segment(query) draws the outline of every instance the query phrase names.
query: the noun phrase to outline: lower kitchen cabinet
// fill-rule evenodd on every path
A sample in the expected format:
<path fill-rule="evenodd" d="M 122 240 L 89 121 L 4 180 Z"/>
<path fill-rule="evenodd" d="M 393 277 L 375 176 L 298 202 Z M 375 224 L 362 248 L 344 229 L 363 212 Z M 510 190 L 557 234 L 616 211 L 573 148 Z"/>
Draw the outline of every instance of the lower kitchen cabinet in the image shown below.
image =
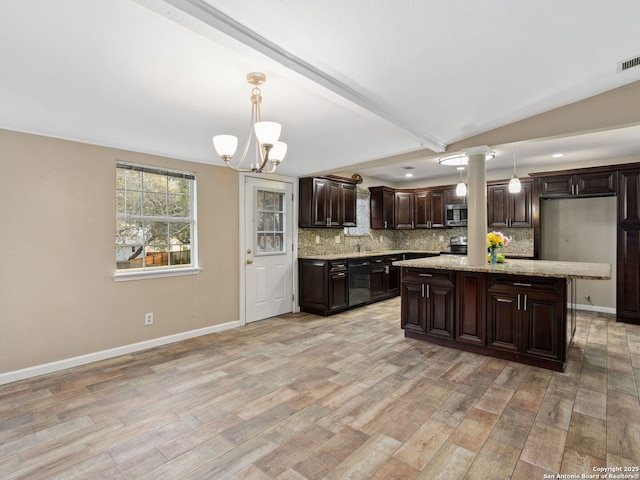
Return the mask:
<path fill-rule="evenodd" d="M 301 311 L 325 316 L 343 311 L 348 308 L 349 290 L 347 259 L 335 260 L 323 260 L 299 259 L 299 302 Z"/>
<path fill-rule="evenodd" d="M 488 347 L 524 355 L 554 360 L 562 360 L 564 343 L 563 338 L 564 333 L 563 322 L 566 280 L 551 279 L 545 280 L 527 277 L 507 279 L 489 274 L 487 323 L 488 337 Z"/>
<path fill-rule="evenodd" d="M 444 338 L 453 338 L 454 330 L 454 273 L 438 270 L 413 269 L 406 268 L 402 276 L 401 324 L 405 331 L 411 331 L 429 336 Z"/>
<path fill-rule="evenodd" d="M 405 332 L 405 336 L 424 340 L 450 347 L 560 371 L 564 369 L 574 330 L 573 310 L 567 308 L 567 303 L 574 303 L 571 279 L 521 276 L 475 272 L 403 267 L 401 293 L 401 325 Z"/>
<path fill-rule="evenodd" d="M 370 271 L 370 285 L 371 301 L 378 301 L 394 297 L 400 294 L 400 267 L 394 266 L 393 262 L 403 259 L 401 255 L 397 255 L 390 256 L 372 257 Z"/>

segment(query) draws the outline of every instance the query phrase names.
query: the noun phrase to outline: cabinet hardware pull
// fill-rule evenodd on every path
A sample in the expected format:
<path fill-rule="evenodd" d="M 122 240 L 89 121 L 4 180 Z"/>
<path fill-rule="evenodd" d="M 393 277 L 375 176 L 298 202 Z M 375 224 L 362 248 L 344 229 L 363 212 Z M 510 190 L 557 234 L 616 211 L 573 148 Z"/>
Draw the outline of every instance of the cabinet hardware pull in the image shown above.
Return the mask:
<path fill-rule="evenodd" d="M 430 274 L 420 273 L 419 276 L 424 277 L 432 277 L 432 274 Z"/>
<path fill-rule="evenodd" d="M 251 259 L 247 259 L 246 262 L 248 264 L 252 264 L 253 262 L 253 260 Z"/>
<path fill-rule="evenodd" d="M 517 299 L 517 310 L 520 310 L 521 309 L 520 302 L 520 294 L 518 294 Z"/>
<path fill-rule="evenodd" d="M 421 287 L 421 295 L 424 299 L 425 295 L 425 284 L 422 284 Z"/>
<path fill-rule="evenodd" d="M 430 285 L 428 284 L 426 284 L 426 289 L 427 295 L 426 295 L 428 299 L 430 296 Z"/>
<path fill-rule="evenodd" d="M 514 282 L 513 285 L 516 286 L 526 287 L 530 287 L 533 285 L 525 283 L 520 283 Z"/>
<path fill-rule="evenodd" d="M 387 266 L 385 266 L 385 273 L 388 274 L 390 273 L 390 268 L 387 264 Z"/>
<path fill-rule="evenodd" d="M 527 296 L 525 293 L 524 298 L 524 311 L 528 310 L 527 309 Z"/>
<path fill-rule="evenodd" d="M 384 224 L 384 229 L 387 229 L 387 222 L 385 219 Z"/>

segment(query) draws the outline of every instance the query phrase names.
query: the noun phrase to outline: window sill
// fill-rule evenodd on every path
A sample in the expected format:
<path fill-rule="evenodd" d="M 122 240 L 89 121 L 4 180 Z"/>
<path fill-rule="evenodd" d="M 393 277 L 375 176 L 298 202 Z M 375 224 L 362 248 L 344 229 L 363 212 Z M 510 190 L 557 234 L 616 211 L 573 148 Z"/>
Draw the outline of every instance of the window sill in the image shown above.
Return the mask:
<path fill-rule="evenodd" d="M 116 282 L 126 281 L 168 277 L 190 275 L 195 275 L 200 273 L 201 269 L 200 267 L 187 267 L 183 268 L 162 269 L 149 271 L 123 271 L 114 273 L 113 278 Z"/>

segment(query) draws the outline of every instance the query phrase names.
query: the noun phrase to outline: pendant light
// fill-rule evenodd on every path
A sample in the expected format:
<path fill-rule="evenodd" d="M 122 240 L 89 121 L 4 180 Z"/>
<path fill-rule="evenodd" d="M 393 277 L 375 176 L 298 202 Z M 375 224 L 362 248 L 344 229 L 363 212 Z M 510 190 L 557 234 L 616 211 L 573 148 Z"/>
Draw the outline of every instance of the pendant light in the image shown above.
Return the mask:
<path fill-rule="evenodd" d="M 510 193 L 519 193 L 521 190 L 521 183 L 516 174 L 516 159 L 515 148 L 514 150 L 514 154 L 513 158 L 514 162 L 514 168 L 513 175 L 510 180 L 508 185 L 508 189 Z"/>
<path fill-rule="evenodd" d="M 467 187 L 462 178 L 462 172 L 464 169 L 464 167 L 459 167 L 457 168 L 460 172 L 460 180 L 456 186 L 456 195 L 462 197 L 466 195 L 467 193 Z"/>
<path fill-rule="evenodd" d="M 239 172 L 274 173 L 286 155 L 287 147 L 286 143 L 279 141 L 281 125 L 275 122 L 262 121 L 260 108 L 262 101 L 260 86 L 266 82 L 266 75 L 261 72 L 252 72 L 247 75 L 247 81 L 254 86 L 251 93 L 251 101 L 252 105 L 250 127 L 247 142 L 240 160 L 236 166 L 231 164 L 232 157 L 236 151 L 238 143 L 238 138 L 231 135 L 216 135 L 213 139 L 214 146 L 218 154 L 230 168 Z M 251 164 L 250 168 L 243 168 L 242 165 L 247 155 L 254 135 L 256 140 L 256 163 Z"/>

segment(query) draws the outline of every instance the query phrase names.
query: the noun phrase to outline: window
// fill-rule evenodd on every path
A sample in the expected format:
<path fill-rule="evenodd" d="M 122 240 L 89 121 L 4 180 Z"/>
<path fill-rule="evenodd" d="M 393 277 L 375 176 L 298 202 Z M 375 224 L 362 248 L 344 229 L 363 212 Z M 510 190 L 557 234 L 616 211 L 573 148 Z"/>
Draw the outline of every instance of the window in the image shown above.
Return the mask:
<path fill-rule="evenodd" d="M 257 219 L 255 244 L 256 242 L 256 255 L 265 255 L 282 254 L 286 253 L 284 224 L 285 206 L 285 193 L 273 191 L 265 190 L 258 188 L 256 191 L 256 217 Z"/>
<path fill-rule="evenodd" d="M 120 273 L 178 272 L 182 270 L 197 267 L 195 245 L 195 192 L 196 188 L 195 175 L 191 173 L 170 171 L 132 164 L 118 163 L 116 170 L 116 276 Z"/>

